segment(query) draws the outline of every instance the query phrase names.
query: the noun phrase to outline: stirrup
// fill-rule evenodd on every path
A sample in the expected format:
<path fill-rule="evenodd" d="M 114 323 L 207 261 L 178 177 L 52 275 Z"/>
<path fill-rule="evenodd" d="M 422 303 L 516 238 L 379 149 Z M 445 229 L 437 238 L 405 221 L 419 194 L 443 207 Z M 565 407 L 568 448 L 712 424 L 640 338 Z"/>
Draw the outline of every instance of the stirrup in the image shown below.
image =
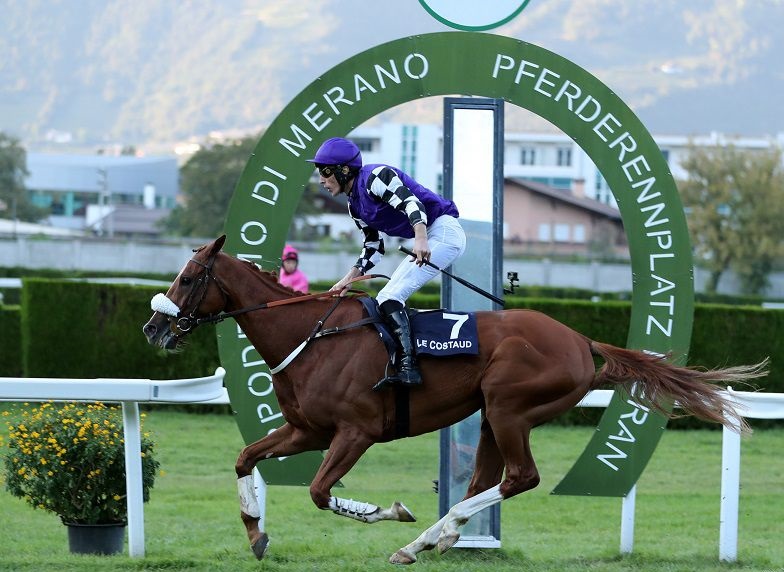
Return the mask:
<path fill-rule="evenodd" d="M 371 389 L 373 391 L 378 391 L 390 385 L 394 385 L 412 387 L 421 385 L 422 383 L 421 373 L 417 369 L 413 369 L 419 374 L 419 379 L 415 381 L 409 381 L 407 377 L 403 375 L 403 370 L 398 370 L 395 374 L 387 375 L 375 384 Z"/>

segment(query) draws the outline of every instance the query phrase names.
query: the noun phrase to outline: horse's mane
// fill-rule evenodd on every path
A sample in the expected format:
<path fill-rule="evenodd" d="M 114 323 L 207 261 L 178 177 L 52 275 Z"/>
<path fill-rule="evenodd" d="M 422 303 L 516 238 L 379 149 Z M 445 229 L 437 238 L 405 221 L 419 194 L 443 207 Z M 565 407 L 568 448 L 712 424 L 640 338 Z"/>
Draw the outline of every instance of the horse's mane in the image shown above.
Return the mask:
<path fill-rule="evenodd" d="M 278 273 L 275 271 L 269 271 L 261 269 L 256 263 L 245 259 L 235 257 L 227 254 L 227 256 L 236 260 L 243 264 L 243 265 L 260 279 L 268 283 L 274 284 L 278 289 L 292 295 L 301 295 L 302 293 L 282 284 L 278 280 Z"/>

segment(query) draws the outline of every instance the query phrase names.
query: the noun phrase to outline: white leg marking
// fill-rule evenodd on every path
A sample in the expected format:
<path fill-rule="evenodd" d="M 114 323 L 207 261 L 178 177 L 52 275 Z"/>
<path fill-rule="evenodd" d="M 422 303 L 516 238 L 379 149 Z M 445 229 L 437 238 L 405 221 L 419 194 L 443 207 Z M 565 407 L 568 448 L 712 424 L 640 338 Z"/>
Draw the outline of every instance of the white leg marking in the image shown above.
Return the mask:
<path fill-rule="evenodd" d="M 252 474 L 238 479 L 238 489 L 241 508 L 241 511 L 254 518 L 260 518 L 260 509 L 257 498 Z"/>
<path fill-rule="evenodd" d="M 452 547 L 460 538 L 460 534 L 459 529 L 468 521 L 470 517 L 484 509 L 498 503 L 503 500 L 500 490 L 500 484 L 473 497 L 463 500 L 452 507 L 445 517 L 446 521 L 440 534 L 438 541 L 438 550 L 441 554 Z"/>
<path fill-rule="evenodd" d="M 427 529 L 415 540 L 399 550 L 389 558 L 389 562 L 395 564 L 410 564 L 416 562 L 416 555 L 424 550 L 429 550 L 436 546 L 440 534 L 444 524 L 448 516 L 444 516 L 432 526 Z"/>

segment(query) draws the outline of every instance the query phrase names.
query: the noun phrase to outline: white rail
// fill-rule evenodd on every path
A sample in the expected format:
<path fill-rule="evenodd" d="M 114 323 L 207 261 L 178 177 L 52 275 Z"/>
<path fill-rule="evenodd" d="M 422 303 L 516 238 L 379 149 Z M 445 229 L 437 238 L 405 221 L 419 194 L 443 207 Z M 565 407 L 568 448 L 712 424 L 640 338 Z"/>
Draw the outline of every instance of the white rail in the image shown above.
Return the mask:
<path fill-rule="evenodd" d="M 144 556 L 144 523 L 142 494 L 141 441 L 138 403 L 178 403 L 229 404 L 229 399 L 223 381 L 225 370 L 219 367 L 213 376 L 180 380 L 114 379 L 0 378 L 0 401 L 88 401 L 121 402 L 124 425 L 128 514 L 128 539 L 130 556 Z M 733 562 L 737 559 L 737 544 L 740 473 L 740 435 L 725 427 L 723 431 L 719 560 Z M 784 419 L 784 393 L 737 392 L 728 387 L 728 394 L 744 418 L 765 419 Z M 622 553 L 631 553 L 633 546 L 636 484 L 624 499 L 622 505 L 620 549 Z M 578 403 L 578 407 L 607 407 L 613 394 L 612 390 L 594 390 Z M 254 474 L 263 520 L 266 492 L 264 483 L 256 470 Z"/>
<path fill-rule="evenodd" d="M 724 426 L 722 438 L 722 469 L 720 506 L 719 560 L 734 563 L 737 559 L 739 494 L 740 490 L 740 462 L 741 440 L 739 432 Z M 770 393 L 738 392 L 729 387 L 726 392 L 743 418 L 760 419 L 784 419 L 784 393 Z M 622 501 L 621 532 L 620 552 L 625 554 L 632 553 L 634 537 L 634 519 L 636 495 L 636 484 Z M 577 406 L 582 407 L 607 407 L 613 394 L 612 390 L 596 390 L 589 393 Z"/>
<path fill-rule="evenodd" d="M 176 403 L 229 404 L 229 399 L 223 384 L 225 370 L 220 366 L 212 376 L 199 378 L 175 380 L 117 379 L 0 378 L 0 401 L 83 401 L 120 402 L 122 406 L 125 450 L 129 556 L 141 558 L 145 554 L 141 450 L 141 439 L 139 403 Z"/>

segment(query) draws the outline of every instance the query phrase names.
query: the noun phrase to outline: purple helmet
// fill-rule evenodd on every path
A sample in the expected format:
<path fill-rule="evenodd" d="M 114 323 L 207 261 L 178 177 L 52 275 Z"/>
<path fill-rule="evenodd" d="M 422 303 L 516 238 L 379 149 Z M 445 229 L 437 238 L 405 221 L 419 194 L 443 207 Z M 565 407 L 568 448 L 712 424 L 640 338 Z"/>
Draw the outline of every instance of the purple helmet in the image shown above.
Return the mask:
<path fill-rule="evenodd" d="M 320 146 L 314 158 L 306 161 L 320 165 L 337 165 L 346 166 L 352 169 L 358 169 L 362 167 L 362 160 L 361 153 L 356 144 L 344 138 L 335 137 L 327 140 Z"/>

